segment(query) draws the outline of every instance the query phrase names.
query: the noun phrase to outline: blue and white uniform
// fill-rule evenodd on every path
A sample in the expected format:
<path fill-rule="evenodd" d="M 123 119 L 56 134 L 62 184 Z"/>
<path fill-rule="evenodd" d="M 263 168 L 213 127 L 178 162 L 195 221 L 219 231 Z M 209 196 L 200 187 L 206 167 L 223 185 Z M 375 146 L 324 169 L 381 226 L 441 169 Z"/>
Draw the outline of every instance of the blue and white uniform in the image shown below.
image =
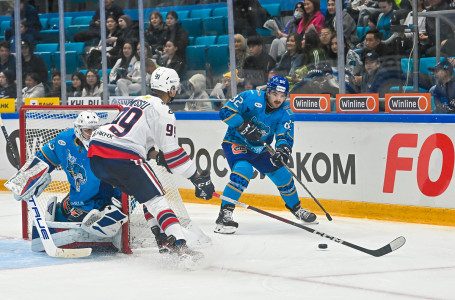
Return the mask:
<path fill-rule="evenodd" d="M 292 148 L 294 139 L 294 115 L 288 104 L 284 103 L 279 107 L 273 110 L 267 110 L 267 92 L 253 90 L 243 92 L 225 104 L 219 113 L 222 120 L 229 126 L 222 145 L 223 149 L 232 172 L 230 176 L 230 181 L 227 185 L 223 193 L 227 197 L 235 200 L 239 199 L 241 195 L 248 185 L 254 171 L 253 167 L 270 178 L 278 188 L 280 194 L 287 206 L 291 208 L 295 206 L 299 201 L 292 177 L 288 170 L 284 166 L 278 167 L 274 166 L 270 160 L 271 155 L 262 144 L 251 144 L 235 129 L 245 121 L 250 121 L 259 128 L 263 139 L 267 144 L 271 144 L 275 138 L 276 142 L 274 147 L 285 144 Z M 223 200 L 222 207 L 230 203 Z"/>
<path fill-rule="evenodd" d="M 63 131 L 52 140 L 41 148 L 41 150 L 35 155 L 50 166 L 49 173 L 53 171 L 57 166 L 61 166 L 67 177 L 70 187 L 70 191 L 64 202 L 69 195 L 69 203 L 71 207 L 81 210 L 83 214 L 70 216 L 66 219 L 58 219 L 55 221 L 80 221 L 83 216 L 94 208 L 100 210 L 106 205 L 111 203 L 111 197 L 120 195 L 120 191 L 116 190 L 110 185 L 97 178 L 90 169 L 90 162 L 87 156 L 87 151 L 83 146 L 78 144 L 74 129 L 70 128 Z"/>

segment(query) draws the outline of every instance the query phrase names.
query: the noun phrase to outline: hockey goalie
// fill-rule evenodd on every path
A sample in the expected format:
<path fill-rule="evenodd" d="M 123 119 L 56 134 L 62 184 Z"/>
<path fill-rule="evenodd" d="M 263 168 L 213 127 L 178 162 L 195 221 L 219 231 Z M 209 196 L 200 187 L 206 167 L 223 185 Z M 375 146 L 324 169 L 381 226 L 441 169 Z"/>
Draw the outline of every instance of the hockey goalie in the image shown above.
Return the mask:
<path fill-rule="evenodd" d="M 127 217 L 121 210 L 121 192 L 96 177 L 91 170 L 87 151 L 92 132 L 100 126 L 100 119 L 94 111 L 84 111 L 79 114 L 74 123 L 74 128 L 69 128 L 63 131 L 52 140 L 41 148 L 5 185 L 14 195 L 17 200 L 27 201 L 33 197 L 38 197 L 51 182 L 51 172 L 60 165 L 67 177 L 70 188 L 69 193 L 62 199 L 58 201 L 56 196 L 52 197 L 46 205 L 45 218 L 55 243 L 57 247 L 67 248 L 90 247 L 95 250 L 111 250 L 116 251 L 121 249 L 121 227 L 127 221 Z M 34 225 L 32 231 L 32 251 L 43 251 L 44 247 Z"/>

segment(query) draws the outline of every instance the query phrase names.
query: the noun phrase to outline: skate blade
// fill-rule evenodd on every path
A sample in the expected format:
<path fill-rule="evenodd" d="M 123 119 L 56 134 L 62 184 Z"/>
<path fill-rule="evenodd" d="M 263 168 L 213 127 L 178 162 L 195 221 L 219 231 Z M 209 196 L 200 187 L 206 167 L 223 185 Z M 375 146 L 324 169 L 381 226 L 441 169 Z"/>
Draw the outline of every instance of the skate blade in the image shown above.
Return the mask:
<path fill-rule="evenodd" d="M 318 225 L 319 223 L 320 222 L 316 220 L 311 222 L 307 222 L 302 220 L 300 220 L 300 223 L 306 225 L 311 225 L 309 226 L 314 225 Z"/>
<path fill-rule="evenodd" d="M 230 226 L 226 226 L 219 224 L 217 224 L 215 229 L 214 231 L 215 233 L 226 234 L 234 234 L 238 228 Z"/>

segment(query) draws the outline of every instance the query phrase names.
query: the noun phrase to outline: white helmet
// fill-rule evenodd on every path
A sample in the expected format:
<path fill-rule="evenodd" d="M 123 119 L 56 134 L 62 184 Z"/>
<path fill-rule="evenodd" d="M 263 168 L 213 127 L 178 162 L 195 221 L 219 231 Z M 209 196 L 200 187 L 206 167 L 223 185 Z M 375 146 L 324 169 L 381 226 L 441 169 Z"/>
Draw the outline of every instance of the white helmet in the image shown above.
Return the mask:
<path fill-rule="evenodd" d="M 86 138 L 83 134 L 82 130 L 85 129 L 90 129 L 94 130 L 101 126 L 101 122 L 99 118 L 96 113 L 90 110 L 88 110 L 80 113 L 76 119 L 74 123 L 74 131 L 76 136 L 82 143 L 87 150 L 88 150 L 89 142 L 90 142 L 90 138 Z"/>
<path fill-rule="evenodd" d="M 150 88 L 153 90 L 160 90 L 168 94 L 171 90 L 173 86 L 177 92 L 180 84 L 180 80 L 179 76 L 175 70 L 169 68 L 163 67 L 159 67 L 152 73 L 150 83 Z"/>

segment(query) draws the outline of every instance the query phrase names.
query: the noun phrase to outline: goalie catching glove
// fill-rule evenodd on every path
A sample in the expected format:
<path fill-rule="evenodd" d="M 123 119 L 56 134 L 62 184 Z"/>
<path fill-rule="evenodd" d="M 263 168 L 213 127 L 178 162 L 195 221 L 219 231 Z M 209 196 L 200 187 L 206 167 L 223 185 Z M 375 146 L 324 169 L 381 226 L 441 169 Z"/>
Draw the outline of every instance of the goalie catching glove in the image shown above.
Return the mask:
<path fill-rule="evenodd" d="M 284 162 L 286 165 L 288 161 L 291 154 L 292 150 L 290 146 L 285 144 L 280 144 L 282 145 L 277 146 L 275 152 L 271 158 L 270 159 L 271 163 L 276 167 L 282 166 Z"/>
<path fill-rule="evenodd" d="M 190 178 L 191 182 L 195 185 L 195 196 L 202 199 L 207 200 L 211 200 L 212 196 L 215 191 L 214 186 L 212 182 L 210 177 L 210 173 L 207 171 L 203 171 L 199 176 L 195 178 Z"/>
<path fill-rule="evenodd" d="M 21 201 L 19 200 L 27 201 L 31 199 L 33 195 L 34 196 L 38 197 L 51 182 L 51 177 L 48 172 L 50 166 L 41 160 L 37 156 L 25 163 L 23 167 L 12 177 L 4 184 L 6 188 L 13 192 L 16 200 Z"/>

